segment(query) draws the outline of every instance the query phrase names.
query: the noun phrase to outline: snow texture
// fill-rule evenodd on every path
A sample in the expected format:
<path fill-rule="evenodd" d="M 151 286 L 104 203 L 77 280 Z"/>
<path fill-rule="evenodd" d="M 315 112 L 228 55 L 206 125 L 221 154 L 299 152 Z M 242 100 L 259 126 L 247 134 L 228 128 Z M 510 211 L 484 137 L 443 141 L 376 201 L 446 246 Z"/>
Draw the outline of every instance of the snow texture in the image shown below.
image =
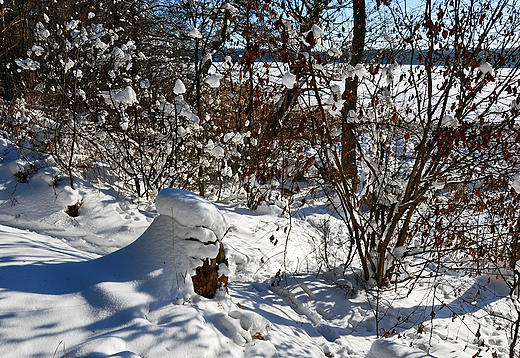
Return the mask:
<path fill-rule="evenodd" d="M 441 123 L 441 127 L 446 128 L 457 128 L 459 125 L 458 121 L 450 115 L 445 115 L 442 119 Z"/>
<path fill-rule="evenodd" d="M 375 340 L 365 358 L 430 358 L 435 357 L 428 354 L 423 351 L 411 348 L 405 345 L 401 344 L 388 340 Z"/>
<path fill-rule="evenodd" d="M 520 194 L 520 175 L 518 175 L 514 177 L 511 183 L 511 187 L 518 193 Z"/>
<path fill-rule="evenodd" d="M 482 77 L 489 73 L 492 76 L 494 76 L 494 71 L 492 65 L 487 62 L 483 62 L 478 68 L 482 75 Z"/>
<path fill-rule="evenodd" d="M 210 87 L 214 88 L 218 88 L 220 85 L 220 81 L 223 77 L 222 75 L 218 74 L 212 74 L 205 80 L 205 84 L 206 82 Z"/>
<path fill-rule="evenodd" d="M 177 95 L 185 93 L 186 91 L 184 83 L 179 79 L 177 79 L 175 83 L 174 90 L 173 90 L 175 95 Z"/>
<path fill-rule="evenodd" d="M 195 28 L 193 28 L 188 32 L 188 36 L 194 39 L 202 39 L 202 36 L 199 30 Z"/>
<path fill-rule="evenodd" d="M 295 86 L 296 80 L 296 75 L 293 74 L 289 72 L 286 72 L 283 77 L 282 79 L 282 83 L 287 89 L 291 89 Z"/>
<path fill-rule="evenodd" d="M 221 241 L 228 228 L 227 222 L 215 205 L 204 198 L 194 193 L 179 189 L 168 188 L 160 191 L 156 201 L 156 207 L 159 214 L 171 217 L 173 208 L 173 217 L 176 222 L 185 227 L 192 227 L 205 228 L 211 230 L 216 236 Z"/>

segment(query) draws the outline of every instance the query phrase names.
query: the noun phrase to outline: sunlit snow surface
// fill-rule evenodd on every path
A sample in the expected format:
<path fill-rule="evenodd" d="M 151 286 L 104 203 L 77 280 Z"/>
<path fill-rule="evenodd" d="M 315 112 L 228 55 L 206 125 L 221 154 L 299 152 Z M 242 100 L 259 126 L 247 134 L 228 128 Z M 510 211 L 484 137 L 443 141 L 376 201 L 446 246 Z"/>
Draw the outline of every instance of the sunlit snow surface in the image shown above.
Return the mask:
<path fill-rule="evenodd" d="M 308 199 L 305 205 L 296 201 L 291 222 L 287 217 L 282 199 L 264 203 L 254 212 L 234 201 L 221 201 L 216 206 L 193 194 L 174 190 L 160 194 L 156 212 L 154 203 L 133 203 L 120 197 L 110 188 L 97 188 L 77 178 L 75 189 L 69 188 L 67 178 L 60 178 L 53 187 L 54 170 L 39 163 L 43 168 L 30 175 L 24 184 L 13 175 L 29 166 L 2 143 L 5 156 L 0 168 L 0 345 L 0 357 L 62 357 L 65 350 L 66 357 L 381 357 L 427 357 L 427 353 L 439 357 L 472 357 L 482 347 L 481 356 L 507 357 L 508 342 L 505 329 L 497 330 L 497 324 L 485 310 L 507 315 L 510 309 L 506 300 L 496 297 L 506 293 L 500 282 L 488 277 L 472 278 L 450 275 L 422 285 L 408 295 L 406 286 L 385 292 L 380 297 L 380 314 L 376 317 L 374 308 L 375 292 L 368 294 L 357 285 L 356 270 L 326 272 L 318 268 L 316 247 L 321 237 L 315 227 L 329 218 L 332 232 L 340 232 L 340 222 L 330 216 L 330 211 L 321 198 Z M 222 238 L 229 262 L 229 295 L 222 291 L 217 298 L 209 300 L 194 294 L 189 278 L 190 258 L 199 252 L 183 242 L 184 237 L 195 237 L 203 243 Z M 63 212 L 66 207 L 79 201 L 84 205 L 80 215 L 73 219 Z M 397 329 L 388 339 L 378 340 L 376 322 L 380 333 Z M 277 272 L 286 266 L 289 273 L 286 280 L 277 278 Z M 172 207 L 176 234 L 175 248 L 172 239 Z M 484 346 L 475 338 L 479 327 Z M 432 301 L 436 316 L 430 316 Z M 431 301 L 434 283 L 436 300 Z"/>

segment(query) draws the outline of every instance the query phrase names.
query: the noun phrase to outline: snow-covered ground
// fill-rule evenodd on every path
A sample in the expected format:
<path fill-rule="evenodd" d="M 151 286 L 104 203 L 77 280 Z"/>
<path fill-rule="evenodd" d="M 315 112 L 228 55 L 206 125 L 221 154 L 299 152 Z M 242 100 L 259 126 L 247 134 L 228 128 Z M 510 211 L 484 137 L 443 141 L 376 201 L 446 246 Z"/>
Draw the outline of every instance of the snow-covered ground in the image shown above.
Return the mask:
<path fill-rule="evenodd" d="M 337 261 L 337 269 L 326 273 L 319 256 L 321 239 L 320 224 L 327 222 L 332 233 L 341 231 L 341 225 L 321 198 L 307 199 L 304 205 L 297 200 L 291 209 L 292 219 L 282 209 L 283 201 L 265 203 L 253 212 L 238 201 L 224 201 L 213 204 L 181 193 L 163 192 L 158 213 L 153 202 L 134 203 L 119 196 L 110 187 L 96 187 L 77 178 L 75 191 L 69 187 L 67 179 L 58 177 L 50 162 L 33 158 L 22 159 L 2 141 L 0 168 L 0 349 L 1 357 L 302 357 L 483 357 L 508 357 L 508 333 L 498 316 L 513 317 L 504 289 L 496 278 L 447 275 L 421 284 L 410 293 L 405 286 L 381 292 L 364 290 L 356 278 L 359 272 L 355 265 L 344 270 Z M 197 296 L 192 290 L 186 253 L 196 257 L 196 249 L 182 242 L 182 230 L 201 227 L 218 236 L 228 228 L 223 240 L 229 263 L 229 293 L 221 292 L 213 300 Z M 72 219 L 64 210 L 79 201 L 83 204 L 80 215 Z M 172 218 L 167 209 L 175 207 L 173 215 L 176 227 L 175 247 L 172 242 Z M 14 175 L 25 170 L 29 174 L 25 181 Z M 390 332 L 388 339 L 377 339 L 386 333 Z M 32 170 L 29 163 L 36 164 L 39 170 Z M 192 199 L 198 209 L 189 206 Z"/>

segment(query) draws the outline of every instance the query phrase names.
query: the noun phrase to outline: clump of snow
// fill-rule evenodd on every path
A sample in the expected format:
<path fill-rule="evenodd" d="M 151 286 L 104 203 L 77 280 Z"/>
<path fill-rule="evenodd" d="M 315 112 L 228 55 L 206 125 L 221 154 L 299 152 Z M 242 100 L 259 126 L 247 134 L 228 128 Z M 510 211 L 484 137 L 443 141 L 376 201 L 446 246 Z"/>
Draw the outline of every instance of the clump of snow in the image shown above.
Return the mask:
<path fill-rule="evenodd" d="M 18 66 L 19 67 L 24 70 L 29 70 L 34 71 L 40 68 L 40 63 L 29 58 L 25 59 L 26 60 L 15 59 L 15 62 Z"/>
<path fill-rule="evenodd" d="M 138 102 L 136 94 L 134 90 L 131 86 L 127 86 L 122 90 L 113 90 L 109 92 L 101 92 L 100 95 L 104 98 L 107 105 L 118 107 L 122 105 L 126 105 L 129 106 L 134 104 Z"/>
<path fill-rule="evenodd" d="M 183 83 L 180 79 L 177 79 L 175 83 L 174 90 L 173 90 L 175 95 L 177 95 L 185 93 L 186 91 L 185 87 Z"/>
<path fill-rule="evenodd" d="M 137 102 L 137 97 L 135 92 L 131 86 L 126 86 L 124 90 L 117 92 L 114 98 L 114 99 L 117 103 L 125 105 L 131 105 Z"/>
<path fill-rule="evenodd" d="M 360 63 L 357 63 L 355 67 L 353 71 L 352 70 L 353 75 L 357 76 L 359 80 L 360 79 L 365 75 L 366 71 L 366 69 L 364 65 Z"/>
<path fill-rule="evenodd" d="M 366 69 L 364 65 L 360 63 L 359 63 L 354 67 L 350 65 L 349 64 L 342 75 L 342 81 L 346 78 L 353 78 L 356 76 L 360 81 L 366 73 Z M 386 75 L 386 69 L 383 69 L 383 75 Z"/>
<path fill-rule="evenodd" d="M 294 86 L 296 82 L 296 75 L 293 74 L 289 72 L 286 72 L 283 77 L 282 80 L 282 84 L 288 89 L 292 89 Z"/>
<path fill-rule="evenodd" d="M 331 90 L 332 94 L 329 97 L 327 101 L 327 109 L 328 111 L 331 115 L 336 116 L 340 114 L 344 103 L 347 101 L 343 99 L 343 98 L 341 94 L 342 92 L 342 87 L 336 84 L 331 86 Z"/>
<path fill-rule="evenodd" d="M 408 249 L 404 246 L 402 246 L 394 248 L 393 253 L 394 257 L 397 259 L 401 259 L 404 255 L 407 250 Z"/>
<path fill-rule="evenodd" d="M 160 191 L 156 201 L 156 207 L 158 212 L 162 215 L 172 217 L 172 208 L 173 210 L 173 217 L 176 222 L 185 227 L 201 227 L 206 228 L 214 232 L 217 238 L 221 241 L 228 228 L 227 222 L 216 206 L 204 198 L 194 193 L 179 189 L 166 188 Z"/>
<path fill-rule="evenodd" d="M 225 5 L 224 3 L 223 9 L 227 10 L 233 15 L 235 15 L 238 11 L 238 9 L 230 3 L 226 3 Z"/>
<path fill-rule="evenodd" d="M 314 24 L 311 29 L 311 30 L 313 34 L 315 39 L 317 39 L 321 38 L 324 32 L 322 28 L 315 24 Z"/>
<path fill-rule="evenodd" d="M 38 22 L 36 25 L 36 33 L 40 40 L 45 41 L 50 35 L 49 29 L 48 31 L 41 22 Z"/>
<path fill-rule="evenodd" d="M 514 177 L 511 183 L 511 187 L 518 193 L 520 194 L 520 175 L 518 175 Z"/>
<path fill-rule="evenodd" d="M 481 75 L 482 77 L 489 73 L 492 76 L 494 76 L 494 71 L 492 66 L 487 61 L 482 63 L 481 63 L 478 69 L 481 73 L 483 75 Z"/>
<path fill-rule="evenodd" d="M 338 48 L 334 47 L 333 47 L 329 49 L 328 54 L 329 56 L 334 57 L 340 57 L 342 53 L 341 52 Z"/>
<path fill-rule="evenodd" d="M 210 64 L 213 59 L 212 58 L 212 54 L 210 53 L 206 53 L 204 57 L 202 59 L 200 65 L 200 67 L 204 67 L 206 63 L 206 62 L 210 61 Z"/>
<path fill-rule="evenodd" d="M 220 158 L 224 157 L 225 153 L 224 149 L 219 145 L 214 144 L 214 142 L 210 139 L 209 138 L 208 142 L 205 147 L 205 151 L 209 153 L 214 157 L 216 158 Z"/>
<path fill-rule="evenodd" d="M 445 115 L 442 119 L 441 123 L 441 127 L 446 128 L 457 128 L 459 125 L 458 121 L 450 115 Z"/>
<path fill-rule="evenodd" d="M 200 39 L 202 38 L 202 34 L 200 32 L 197 28 L 193 28 L 188 32 L 188 36 L 195 39 Z"/>
<path fill-rule="evenodd" d="M 440 190 L 444 189 L 445 185 L 445 183 L 441 181 L 436 181 L 432 183 L 433 187 L 438 190 Z"/>
<path fill-rule="evenodd" d="M 205 80 L 205 84 L 206 82 L 210 87 L 214 88 L 218 88 L 220 85 L 220 81 L 223 77 L 222 75 L 218 74 L 212 74 Z"/>
<path fill-rule="evenodd" d="M 270 322 L 262 316 L 254 312 L 250 311 L 242 311 L 234 310 L 236 311 L 229 312 L 229 316 L 240 321 L 240 326 L 251 334 L 251 336 L 255 336 L 260 337 L 264 340 L 272 326 Z"/>
<path fill-rule="evenodd" d="M 392 42 L 392 39 L 390 35 L 386 34 L 382 37 L 384 37 L 384 40 L 388 42 Z"/>
<path fill-rule="evenodd" d="M 58 203 L 65 209 L 67 206 L 76 204 L 77 203 L 82 201 L 82 197 L 77 189 L 73 189 L 69 186 L 65 186 L 62 192 L 58 193 L 57 200 Z"/>
<path fill-rule="evenodd" d="M 27 51 L 27 55 L 29 56 L 33 53 L 37 56 L 39 57 L 40 56 L 45 52 L 43 48 L 41 46 L 33 45 L 31 49 Z"/>

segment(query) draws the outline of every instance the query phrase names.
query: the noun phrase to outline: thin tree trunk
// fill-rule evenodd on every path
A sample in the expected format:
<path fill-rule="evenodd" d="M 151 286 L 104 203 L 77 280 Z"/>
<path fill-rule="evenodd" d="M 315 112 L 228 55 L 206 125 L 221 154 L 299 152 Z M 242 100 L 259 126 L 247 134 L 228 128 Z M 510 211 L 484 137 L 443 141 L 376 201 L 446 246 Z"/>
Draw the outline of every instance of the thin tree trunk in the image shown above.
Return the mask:
<path fill-rule="evenodd" d="M 356 139 L 354 133 L 353 123 L 349 122 L 349 111 L 356 111 L 357 102 L 358 98 L 357 93 L 359 82 L 357 78 L 347 78 L 345 81 L 345 90 L 344 94 L 346 102 L 345 102 L 342 113 L 342 136 L 341 140 L 342 148 L 341 161 L 344 173 L 350 181 L 353 188 L 354 193 L 359 182 L 356 161 Z M 354 23 L 352 45 L 352 55 L 350 64 L 354 67 L 361 62 L 363 55 L 365 43 L 366 25 L 366 11 L 365 0 L 353 0 L 353 7 Z"/>

